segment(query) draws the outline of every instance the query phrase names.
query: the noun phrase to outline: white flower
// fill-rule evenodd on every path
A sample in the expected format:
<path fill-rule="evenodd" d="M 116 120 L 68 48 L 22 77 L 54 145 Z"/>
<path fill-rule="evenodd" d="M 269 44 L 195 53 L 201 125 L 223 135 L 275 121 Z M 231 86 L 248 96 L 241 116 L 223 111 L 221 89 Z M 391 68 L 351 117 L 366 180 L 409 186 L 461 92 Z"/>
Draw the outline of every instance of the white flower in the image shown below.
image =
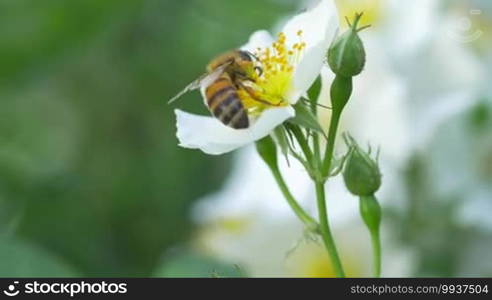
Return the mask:
<path fill-rule="evenodd" d="M 492 134 L 490 130 L 491 124 L 487 119 L 480 124 L 473 123 L 472 115 L 478 111 L 488 113 L 492 112 L 492 100 L 485 100 L 475 107 L 459 114 L 450 119 L 448 123 L 437 128 L 435 135 L 425 154 L 426 164 L 430 174 L 428 184 L 432 186 L 433 193 L 437 199 L 461 199 L 456 203 L 461 208 L 456 210 L 456 219 L 467 226 L 471 225 L 492 233 L 492 218 L 490 218 L 490 212 L 492 208 L 492 158 Z"/>
<path fill-rule="evenodd" d="M 333 38 L 338 27 L 338 17 L 336 8 L 332 0 L 321 0 L 315 7 L 289 20 L 275 42 L 268 32 L 264 31 L 255 32 L 241 49 L 255 53 L 260 62 L 264 72 L 257 80 L 256 84 L 261 92 L 261 96 L 272 102 L 279 102 L 281 106 L 268 106 L 252 100 L 244 91 L 239 90 L 239 95 L 252 121 L 248 129 L 235 129 L 225 126 L 218 120 L 211 117 L 199 116 L 176 110 L 177 122 L 177 136 L 182 147 L 195 149 L 199 149 L 206 153 L 216 155 L 228 152 L 253 142 L 266 136 L 277 126 L 296 114 L 291 106 L 296 103 L 300 97 L 304 95 L 319 74 L 329 45 Z M 202 97 L 206 86 L 202 86 Z"/>

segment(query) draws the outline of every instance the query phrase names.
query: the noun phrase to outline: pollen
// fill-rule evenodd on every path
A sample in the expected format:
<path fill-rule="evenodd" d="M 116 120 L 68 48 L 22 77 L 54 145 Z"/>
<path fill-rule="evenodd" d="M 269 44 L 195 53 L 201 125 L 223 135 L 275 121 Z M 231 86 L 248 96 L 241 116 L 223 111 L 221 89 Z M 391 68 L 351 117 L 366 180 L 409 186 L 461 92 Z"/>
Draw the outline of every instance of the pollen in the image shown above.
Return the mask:
<path fill-rule="evenodd" d="M 239 95 L 250 116 L 257 116 L 265 109 L 273 107 L 280 107 L 288 105 L 288 96 L 292 89 L 292 84 L 295 67 L 298 63 L 306 47 L 306 43 L 302 41 L 303 30 L 296 31 L 296 40 L 294 44 L 288 45 L 286 34 L 282 32 L 278 34 L 277 39 L 270 47 L 264 48 L 257 48 L 255 54 L 258 59 L 257 65 L 264 71 L 253 75 L 254 79 L 246 88 L 239 90 Z"/>

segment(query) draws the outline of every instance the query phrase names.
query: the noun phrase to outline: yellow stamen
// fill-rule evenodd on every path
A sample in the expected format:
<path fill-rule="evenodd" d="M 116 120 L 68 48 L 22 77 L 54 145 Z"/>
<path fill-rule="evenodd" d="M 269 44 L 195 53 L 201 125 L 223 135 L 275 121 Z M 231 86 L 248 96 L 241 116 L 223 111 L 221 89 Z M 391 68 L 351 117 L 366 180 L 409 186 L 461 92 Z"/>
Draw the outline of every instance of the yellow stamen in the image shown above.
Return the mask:
<path fill-rule="evenodd" d="M 301 57 L 303 51 L 306 47 L 306 43 L 302 41 L 303 30 L 300 30 L 296 32 L 299 39 L 293 46 L 288 46 L 286 42 L 288 37 L 283 33 L 279 33 L 276 41 L 270 47 L 263 49 L 258 47 L 256 56 L 259 58 L 258 66 L 264 70 L 261 75 L 254 73 L 252 76 L 254 77 L 249 90 L 239 89 L 239 95 L 250 116 L 257 116 L 264 110 L 271 107 L 285 106 L 289 104 L 287 99 L 292 88 L 292 82 L 294 69 Z"/>

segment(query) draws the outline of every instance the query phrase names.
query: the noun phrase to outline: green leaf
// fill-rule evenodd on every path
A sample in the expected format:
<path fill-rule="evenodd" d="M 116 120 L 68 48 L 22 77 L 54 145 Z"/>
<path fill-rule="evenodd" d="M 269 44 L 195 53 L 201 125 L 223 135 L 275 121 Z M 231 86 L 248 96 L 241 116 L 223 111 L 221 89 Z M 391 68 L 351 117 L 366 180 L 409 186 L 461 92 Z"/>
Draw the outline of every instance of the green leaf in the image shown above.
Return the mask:
<path fill-rule="evenodd" d="M 267 136 L 255 142 L 257 151 L 260 156 L 270 168 L 276 168 L 278 167 L 277 162 L 277 152 L 276 145 L 274 141 L 271 136 Z"/>
<path fill-rule="evenodd" d="M 305 105 L 300 102 L 293 106 L 296 112 L 296 116 L 290 119 L 289 122 L 300 126 L 309 129 L 314 130 L 324 135 L 325 135 L 324 131 L 319 123 L 317 118 L 311 110 Z"/>
<path fill-rule="evenodd" d="M 302 134 L 302 132 L 301 128 L 297 125 L 289 123 L 285 123 L 283 127 L 284 129 L 285 136 L 287 140 L 287 145 L 288 149 L 294 158 L 295 158 L 300 162 L 302 163 L 305 168 L 308 172 L 311 172 L 311 166 L 310 161 L 308 161 L 309 158 L 301 156 L 294 147 L 295 141 L 296 139 L 298 142 L 297 138 L 294 138 L 295 135 L 294 131 L 297 131 Z"/>
<path fill-rule="evenodd" d="M 286 129 L 282 126 L 278 126 L 278 127 L 274 129 L 273 133 L 274 139 L 279 146 L 281 150 L 283 155 L 284 155 L 287 162 L 288 164 L 289 162 L 288 158 L 289 148 L 289 141 L 287 136 Z"/>

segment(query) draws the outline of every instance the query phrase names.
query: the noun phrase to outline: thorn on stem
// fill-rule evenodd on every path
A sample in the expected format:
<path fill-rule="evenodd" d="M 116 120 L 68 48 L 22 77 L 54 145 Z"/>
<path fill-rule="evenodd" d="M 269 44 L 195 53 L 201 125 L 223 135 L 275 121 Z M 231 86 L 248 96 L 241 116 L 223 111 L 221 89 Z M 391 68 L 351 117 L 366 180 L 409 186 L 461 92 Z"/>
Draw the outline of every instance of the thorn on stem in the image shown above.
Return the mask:
<path fill-rule="evenodd" d="M 349 27 L 352 27 L 352 25 L 350 21 L 346 15 L 345 18 L 345 19 Z"/>

